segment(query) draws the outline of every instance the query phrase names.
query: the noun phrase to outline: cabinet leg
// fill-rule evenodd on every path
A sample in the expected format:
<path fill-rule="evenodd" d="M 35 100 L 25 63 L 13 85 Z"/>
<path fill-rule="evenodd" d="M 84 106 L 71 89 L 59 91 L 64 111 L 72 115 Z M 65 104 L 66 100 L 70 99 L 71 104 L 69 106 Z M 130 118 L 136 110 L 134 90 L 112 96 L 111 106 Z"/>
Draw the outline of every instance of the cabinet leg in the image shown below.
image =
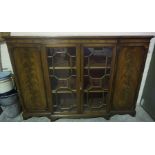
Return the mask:
<path fill-rule="evenodd" d="M 48 117 L 51 121 L 52 122 L 54 122 L 60 118 Z"/>
<path fill-rule="evenodd" d="M 23 115 L 23 120 L 26 120 L 31 118 L 32 117 Z"/>
<path fill-rule="evenodd" d="M 136 115 L 136 111 L 132 112 L 130 115 L 133 117 L 137 116 Z"/>
<path fill-rule="evenodd" d="M 110 120 L 110 118 L 112 116 L 109 115 L 107 115 L 102 118 L 105 118 L 106 120 Z"/>

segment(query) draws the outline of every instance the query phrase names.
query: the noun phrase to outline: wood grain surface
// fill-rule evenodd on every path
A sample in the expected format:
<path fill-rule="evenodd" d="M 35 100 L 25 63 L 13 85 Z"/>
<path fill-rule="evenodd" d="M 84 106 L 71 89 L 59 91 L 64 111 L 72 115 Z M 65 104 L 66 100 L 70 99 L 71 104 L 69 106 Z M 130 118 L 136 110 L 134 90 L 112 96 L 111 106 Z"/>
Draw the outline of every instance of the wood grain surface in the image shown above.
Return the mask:
<path fill-rule="evenodd" d="M 40 49 L 36 47 L 15 47 L 13 50 L 13 57 L 14 59 L 17 76 L 19 81 L 18 82 L 20 86 L 20 91 L 25 107 L 28 111 L 43 111 L 47 110 L 46 97 L 45 89 L 44 87 L 44 83 L 41 64 L 40 53 Z"/>
<path fill-rule="evenodd" d="M 145 60 L 147 52 L 143 46 L 137 47 L 132 46 L 124 47 L 123 46 L 119 48 L 117 70 L 116 76 L 114 89 L 113 104 L 113 109 L 118 110 L 133 110 L 135 107 L 135 105 L 137 97 L 137 92 L 140 84 L 140 80 L 143 72 L 143 68 L 145 63 Z"/>

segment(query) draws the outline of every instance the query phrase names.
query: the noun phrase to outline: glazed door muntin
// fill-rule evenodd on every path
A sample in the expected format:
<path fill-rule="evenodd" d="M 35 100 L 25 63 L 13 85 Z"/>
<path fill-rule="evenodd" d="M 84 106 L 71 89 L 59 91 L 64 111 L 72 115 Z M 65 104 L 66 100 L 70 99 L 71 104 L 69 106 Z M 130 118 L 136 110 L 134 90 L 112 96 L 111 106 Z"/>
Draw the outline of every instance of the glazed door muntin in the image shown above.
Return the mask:
<path fill-rule="evenodd" d="M 57 45 L 51 45 L 46 47 L 49 70 L 49 76 L 51 83 L 52 103 L 53 109 L 53 113 L 78 113 L 79 111 L 80 97 L 80 93 L 79 89 L 80 89 L 79 85 L 80 81 L 80 50 L 79 52 L 80 47 L 79 45 L 71 44 L 61 44 Z"/>
<path fill-rule="evenodd" d="M 112 91 L 112 86 L 114 67 L 115 61 L 116 45 L 112 44 L 83 44 L 81 48 L 82 53 L 81 54 L 81 81 L 82 85 L 81 94 L 81 109 L 82 113 L 89 112 L 101 111 L 108 110 L 110 107 L 110 99 Z"/>

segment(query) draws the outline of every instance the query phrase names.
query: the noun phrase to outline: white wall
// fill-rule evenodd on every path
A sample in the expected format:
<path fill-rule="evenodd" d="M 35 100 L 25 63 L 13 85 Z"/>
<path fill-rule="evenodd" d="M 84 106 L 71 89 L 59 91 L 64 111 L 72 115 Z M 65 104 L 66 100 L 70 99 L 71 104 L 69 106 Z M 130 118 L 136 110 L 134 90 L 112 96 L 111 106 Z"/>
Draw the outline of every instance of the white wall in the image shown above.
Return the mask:
<path fill-rule="evenodd" d="M 107 36 L 105 35 L 111 36 L 115 36 L 132 35 L 130 36 L 138 35 L 142 35 L 140 36 L 147 35 L 151 35 L 155 36 L 155 32 L 138 32 L 132 33 L 126 32 L 120 33 L 122 32 L 96 32 L 89 32 L 91 33 L 85 32 L 65 32 L 61 33 L 57 32 L 11 32 L 11 35 L 14 36 L 94 36 L 92 35 L 101 36 Z M 150 63 L 150 61 L 152 57 L 152 47 L 153 43 L 152 42 L 150 49 L 149 47 L 149 51 L 146 63 L 145 68 L 143 75 L 143 79 L 142 80 L 141 85 L 137 102 L 137 104 L 140 104 L 141 97 L 143 92 L 143 90 L 145 83 L 146 78 Z M 7 70 L 12 70 L 12 68 L 9 57 L 6 45 L 4 43 L 1 47 L 2 55 L 2 62 L 3 68 L 7 68 Z M 155 42 L 155 40 L 151 41 L 154 42 Z"/>
<path fill-rule="evenodd" d="M 104 36 L 108 35 L 109 36 L 115 36 L 132 35 L 130 36 L 137 35 L 154 35 L 155 37 L 155 32 L 11 32 L 11 35 L 14 36 Z"/>
<path fill-rule="evenodd" d="M 8 50 L 6 44 L 1 44 L 0 47 L 1 48 L 0 51 L 1 51 L 2 65 L 3 70 L 12 71 L 12 67 L 9 56 Z"/>

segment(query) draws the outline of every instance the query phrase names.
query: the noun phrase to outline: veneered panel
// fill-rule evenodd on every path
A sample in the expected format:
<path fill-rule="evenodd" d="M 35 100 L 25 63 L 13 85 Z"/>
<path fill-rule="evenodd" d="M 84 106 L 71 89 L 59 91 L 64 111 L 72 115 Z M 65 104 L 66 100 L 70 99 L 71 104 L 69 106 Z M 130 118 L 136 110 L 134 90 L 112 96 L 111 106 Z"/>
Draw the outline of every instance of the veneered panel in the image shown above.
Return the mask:
<path fill-rule="evenodd" d="M 45 92 L 43 75 L 41 61 L 40 51 L 39 47 L 14 47 L 12 53 L 15 66 L 16 75 L 18 79 L 17 82 L 18 80 L 20 94 L 22 97 L 23 102 L 24 106 L 27 111 L 43 111 L 47 110 L 46 98 L 46 94 Z"/>
<path fill-rule="evenodd" d="M 143 71 L 145 61 L 147 52 L 143 46 L 139 46 L 135 47 L 131 46 L 124 46 L 126 47 L 120 46 L 119 55 L 118 53 L 118 58 L 117 63 L 118 61 L 117 67 L 117 71 L 116 75 L 114 91 L 113 102 L 113 109 L 116 110 L 133 110 L 135 107 L 137 96 L 138 91 L 141 78 Z"/>

